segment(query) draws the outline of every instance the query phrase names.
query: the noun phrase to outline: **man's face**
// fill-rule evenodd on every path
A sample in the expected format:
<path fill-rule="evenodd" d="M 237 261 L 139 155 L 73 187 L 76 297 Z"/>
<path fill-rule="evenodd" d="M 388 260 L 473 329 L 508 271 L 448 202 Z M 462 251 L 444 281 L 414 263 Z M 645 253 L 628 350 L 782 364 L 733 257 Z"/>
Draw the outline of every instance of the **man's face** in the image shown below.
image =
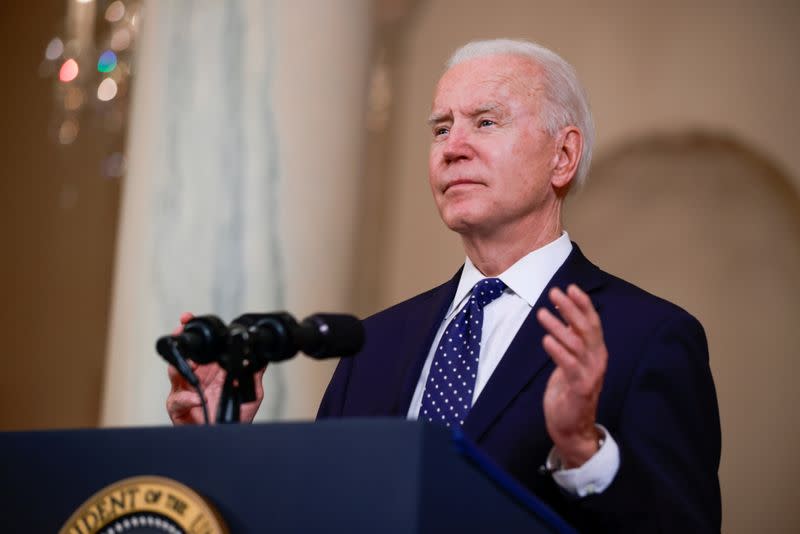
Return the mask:
<path fill-rule="evenodd" d="M 551 172 L 557 160 L 554 141 L 540 126 L 539 116 L 543 98 L 538 66 L 524 58 L 508 55 L 496 55 L 465 61 L 448 70 L 439 81 L 434 98 L 430 123 L 433 135 L 429 161 L 429 182 L 441 217 L 449 228 L 464 235 L 491 235 L 522 226 L 541 225 L 549 215 L 554 196 L 550 183 Z"/>

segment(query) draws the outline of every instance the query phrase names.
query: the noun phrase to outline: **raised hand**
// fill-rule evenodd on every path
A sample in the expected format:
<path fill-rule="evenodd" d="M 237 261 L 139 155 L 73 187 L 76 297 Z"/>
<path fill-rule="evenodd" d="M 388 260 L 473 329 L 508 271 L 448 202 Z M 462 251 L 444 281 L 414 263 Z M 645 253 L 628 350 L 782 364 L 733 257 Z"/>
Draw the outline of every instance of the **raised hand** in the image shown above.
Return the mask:
<path fill-rule="evenodd" d="M 556 365 L 545 390 L 543 405 L 547 429 L 564 468 L 573 468 L 582 465 L 597 451 L 600 434 L 595 425 L 598 401 L 607 365 L 608 355 L 603 336 L 601 321 L 588 296 L 574 284 L 569 286 L 566 293 L 555 287 L 547 294 L 559 312 L 563 321 L 543 307 L 537 313 L 537 318 L 548 333 L 543 338 L 543 346 Z"/>
<path fill-rule="evenodd" d="M 169 366 L 168 373 L 171 384 L 171 391 L 167 397 L 166 406 L 170 418 L 175 425 L 194 424 L 203 424 L 204 420 L 200 398 L 196 391 L 180 374 L 174 367 Z M 200 386 L 206 399 L 210 422 L 214 421 L 219 403 L 225 378 L 225 372 L 218 364 L 214 363 L 203 365 L 198 365 L 189 360 L 189 364 L 200 382 Z M 264 396 L 262 380 L 264 369 L 255 374 L 256 401 L 242 404 L 240 414 L 242 422 L 251 422 Z M 180 318 L 181 326 L 175 329 L 174 334 L 180 333 L 185 325 L 194 317 L 191 313 L 183 313 Z"/>

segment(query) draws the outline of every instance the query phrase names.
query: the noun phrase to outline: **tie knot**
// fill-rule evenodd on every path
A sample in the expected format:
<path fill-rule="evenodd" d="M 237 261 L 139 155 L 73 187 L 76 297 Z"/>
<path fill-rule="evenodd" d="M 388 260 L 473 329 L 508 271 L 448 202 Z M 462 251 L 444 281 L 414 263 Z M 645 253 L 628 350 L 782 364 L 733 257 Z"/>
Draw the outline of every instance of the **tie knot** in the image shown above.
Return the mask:
<path fill-rule="evenodd" d="M 477 305 L 481 309 L 494 300 L 501 296 L 506 287 L 505 283 L 497 278 L 487 278 L 478 282 L 472 289 L 472 298 Z"/>

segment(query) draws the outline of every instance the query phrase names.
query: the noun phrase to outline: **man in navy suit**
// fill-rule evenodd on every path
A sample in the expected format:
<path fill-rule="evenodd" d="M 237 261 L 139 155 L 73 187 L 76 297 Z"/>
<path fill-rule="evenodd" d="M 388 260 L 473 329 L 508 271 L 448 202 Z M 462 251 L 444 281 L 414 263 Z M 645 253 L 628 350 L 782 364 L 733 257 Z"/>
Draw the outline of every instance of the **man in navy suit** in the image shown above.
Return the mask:
<path fill-rule="evenodd" d="M 719 532 L 720 499 L 717 473 L 720 449 L 719 415 L 702 326 L 684 310 L 606 273 L 588 261 L 563 229 L 561 212 L 567 193 L 580 187 L 589 167 L 594 133 L 586 98 L 572 67 L 553 52 L 531 42 L 498 40 L 470 43 L 455 52 L 437 86 L 429 120 L 432 134 L 428 176 L 436 205 L 445 224 L 460 235 L 468 258 L 451 281 L 366 319 L 366 345 L 358 356 L 340 362 L 322 401 L 318 417 L 396 416 L 462 426 L 465 433 L 507 470 L 583 532 Z M 174 423 L 199 422 L 199 399 L 172 370 L 173 390 L 166 404 Z M 219 375 L 213 368 L 202 376 L 209 398 L 219 386 Z M 251 419 L 258 404 L 243 407 L 243 419 Z"/>

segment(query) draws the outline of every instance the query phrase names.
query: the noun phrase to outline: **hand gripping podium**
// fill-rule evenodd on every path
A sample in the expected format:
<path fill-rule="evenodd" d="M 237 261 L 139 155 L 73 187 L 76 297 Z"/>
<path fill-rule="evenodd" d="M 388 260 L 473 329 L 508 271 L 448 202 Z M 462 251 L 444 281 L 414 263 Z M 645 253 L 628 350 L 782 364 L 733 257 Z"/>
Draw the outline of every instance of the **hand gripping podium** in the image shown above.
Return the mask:
<path fill-rule="evenodd" d="M 348 419 L 316 422 L 197 427 L 23 432 L 0 433 L 3 532 L 56 533 L 94 493 L 124 478 L 155 475 L 176 480 L 200 494 L 214 507 L 232 533 L 324 532 L 417 533 L 475 532 L 488 533 L 573 533 L 570 527 L 489 460 L 459 433 L 424 424 L 394 419 Z M 82 534 L 92 532 L 90 520 L 73 531 Z"/>

